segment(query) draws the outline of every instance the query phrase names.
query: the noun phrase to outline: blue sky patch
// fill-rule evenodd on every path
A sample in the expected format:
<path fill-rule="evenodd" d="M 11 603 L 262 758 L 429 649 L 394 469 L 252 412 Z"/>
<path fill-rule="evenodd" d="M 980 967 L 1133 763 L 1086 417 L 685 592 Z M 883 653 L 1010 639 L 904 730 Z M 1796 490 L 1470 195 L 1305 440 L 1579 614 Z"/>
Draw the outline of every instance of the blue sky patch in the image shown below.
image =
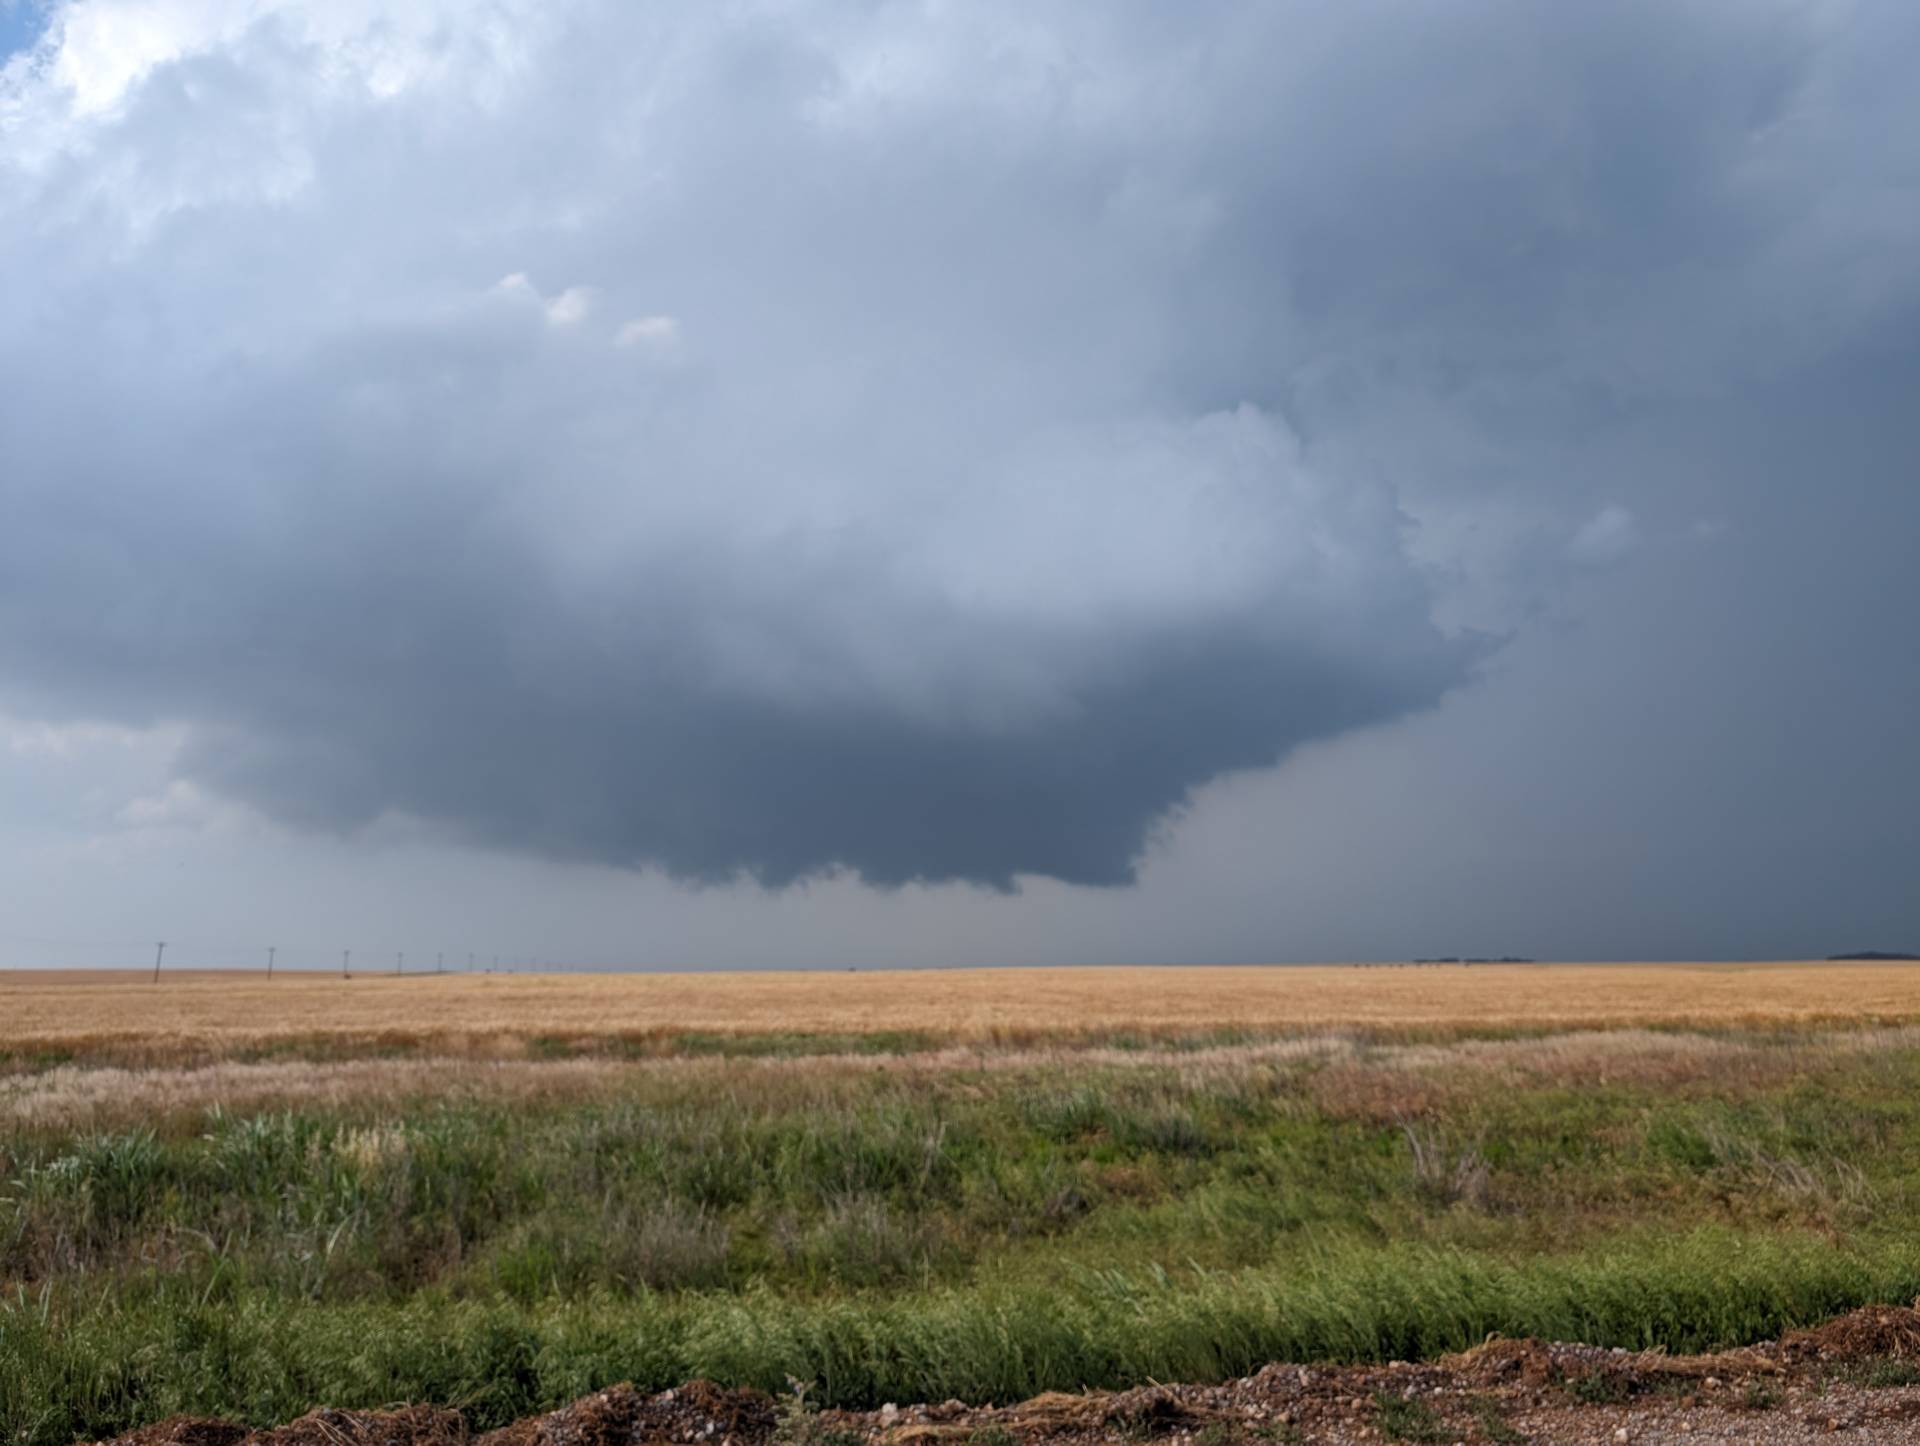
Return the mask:
<path fill-rule="evenodd" d="M 0 0 L 0 61 L 31 46 L 44 31 L 50 7 L 42 0 Z"/>

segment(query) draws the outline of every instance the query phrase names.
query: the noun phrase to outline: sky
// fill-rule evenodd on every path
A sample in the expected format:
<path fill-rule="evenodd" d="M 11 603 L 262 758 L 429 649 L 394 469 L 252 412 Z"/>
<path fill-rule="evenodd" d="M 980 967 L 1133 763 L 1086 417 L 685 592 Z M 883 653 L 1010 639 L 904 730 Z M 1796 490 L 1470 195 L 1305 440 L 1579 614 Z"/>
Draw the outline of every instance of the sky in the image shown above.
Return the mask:
<path fill-rule="evenodd" d="M 141 965 L 161 938 L 180 966 L 397 960 L 625 967 L 837 967 L 1411 958 L 1744 958 L 1920 947 L 1920 603 L 1913 584 L 1920 483 L 1920 9 L 1902 0 L 1649 0 L 1590 7 L 1539 3 L 747 0 L 0 0 L 0 965 Z"/>
<path fill-rule="evenodd" d="M 0 0 L 0 62 L 17 52 L 28 49 L 39 36 L 45 20 L 45 10 L 39 0 Z"/>

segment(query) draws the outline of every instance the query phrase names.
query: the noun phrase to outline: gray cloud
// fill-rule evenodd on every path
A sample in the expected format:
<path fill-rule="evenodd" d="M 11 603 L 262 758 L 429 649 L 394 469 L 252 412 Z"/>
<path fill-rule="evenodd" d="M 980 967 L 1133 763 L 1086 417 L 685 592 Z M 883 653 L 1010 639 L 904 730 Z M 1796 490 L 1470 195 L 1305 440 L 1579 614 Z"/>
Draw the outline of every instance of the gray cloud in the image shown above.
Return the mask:
<path fill-rule="evenodd" d="M 0 295 L 0 690 L 17 712 L 183 726 L 179 774 L 299 827 L 348 831 L 397 813 L 503 850 L 777 884 L 845 867 L 869 880 L 1126 881 L 1156 825 L 1209 779 L 1270 764 L 1304 743 L 1427 710 L 1578 577 L 1742 504 L 1739 478 L 1673 479 L 1597 466 L 1681 408 L 1739 420 L 1739 400 L 1852 353 L 1914 304 L 1915 198 L 1884 141 L 1912 111 L 1901 66 L 1916 24 L 1900 7 L 1519 5 L 965 7 L 464 6 L 375 23 L 352 7 L 284 5 L 242 20 L 188 4 L 155 6 L 172 41 L 140 55 L 74 5 L 0 83 L 0 267 L 34 282 Z"/>

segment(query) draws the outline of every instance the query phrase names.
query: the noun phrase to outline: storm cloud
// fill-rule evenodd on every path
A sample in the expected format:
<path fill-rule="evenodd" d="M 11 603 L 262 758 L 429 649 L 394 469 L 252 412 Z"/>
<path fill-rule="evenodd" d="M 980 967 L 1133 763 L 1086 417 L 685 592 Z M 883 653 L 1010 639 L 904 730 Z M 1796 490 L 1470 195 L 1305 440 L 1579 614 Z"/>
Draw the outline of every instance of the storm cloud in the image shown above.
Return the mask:
<path fill-rule="evenodd" d="M 76 0 L 0 76 L 0 698 L 16 716 L 180 727 L 177 776 L 301 829 L 347 832 L 398 815 L 496 849 L 774 885 L 842 869 L 869 881 L 1127 882 L 1158 825 L 1208 782 L 1435 706 L 1590 578 L 1653 546 L 1709 550 L 1742 499 L 1737 478 L 1655 480 L 1611 467 L 1677 414 L 1725 414 L 1901 336 L 1920 297 L 1909 72 L 1916 20 L 1902 5 L 911 5 L 339 4 Z"/>

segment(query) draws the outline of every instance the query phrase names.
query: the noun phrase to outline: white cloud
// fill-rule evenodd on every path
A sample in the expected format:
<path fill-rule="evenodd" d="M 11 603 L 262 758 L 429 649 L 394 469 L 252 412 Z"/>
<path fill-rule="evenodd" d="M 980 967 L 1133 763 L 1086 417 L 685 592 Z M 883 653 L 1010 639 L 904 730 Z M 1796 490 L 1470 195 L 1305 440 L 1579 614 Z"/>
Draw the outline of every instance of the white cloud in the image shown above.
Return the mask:
<path fill-rule="evenodd" d="M 1568 547 L 1568 556 L 1584 566 L 1604 566 L 1620 561 L 1640 544 L 1639 527 L 1631 511 L 1619 505 L 1607 505 L 1577 528 Z"/>
<path fill-rule="evenodd" d="M 667 357 L 677 353 L 681 342 L 681 325 L 675 317 L 664 315 L 651 315 L 632 319 L 622 325 L 615 336 L 615 346 L 640 349 L 659 357 Z"/>
<path fill-rule="evenodd" d="M 545 313 L 549 324 L 563 327 L 575 325 L 585 318 L 591 308 L 593 295 L 589 288 L 574 286 L 563 291 L 545 304 Z"/>
<path fill-rule="evenodd" d="M 128 829 L 159 829 L 198 830 L 217 825 L 238 816 L 233 804 L 212 798 L 192 781 L 175 778 L 156 792 L 137 797 L 127 802 L 116 814 L 116 823 Z"/>
<path fill-rule="evenodd" d="M 143 746 L 153 738 L 152 730 L 139 730 L 111 724 L 92 722 L 52 722 L 14 718 L 0 712 L 0 748 L 16 756 L 69 760 L 104 749 L 124 750 Z"/>
<path fill-rule="evenodd" d="M 557 327 L 570 327 L 585 319 L 591 310 L 595 299 L 593 289 L 583 286 L 571 286 L 550 298 L 543 296 L 525 272 L 513 272 L 501 278 L 491 289 L 493 294 L 515 303 L 522 303 L 539 308 L 548 324 Z"/>

